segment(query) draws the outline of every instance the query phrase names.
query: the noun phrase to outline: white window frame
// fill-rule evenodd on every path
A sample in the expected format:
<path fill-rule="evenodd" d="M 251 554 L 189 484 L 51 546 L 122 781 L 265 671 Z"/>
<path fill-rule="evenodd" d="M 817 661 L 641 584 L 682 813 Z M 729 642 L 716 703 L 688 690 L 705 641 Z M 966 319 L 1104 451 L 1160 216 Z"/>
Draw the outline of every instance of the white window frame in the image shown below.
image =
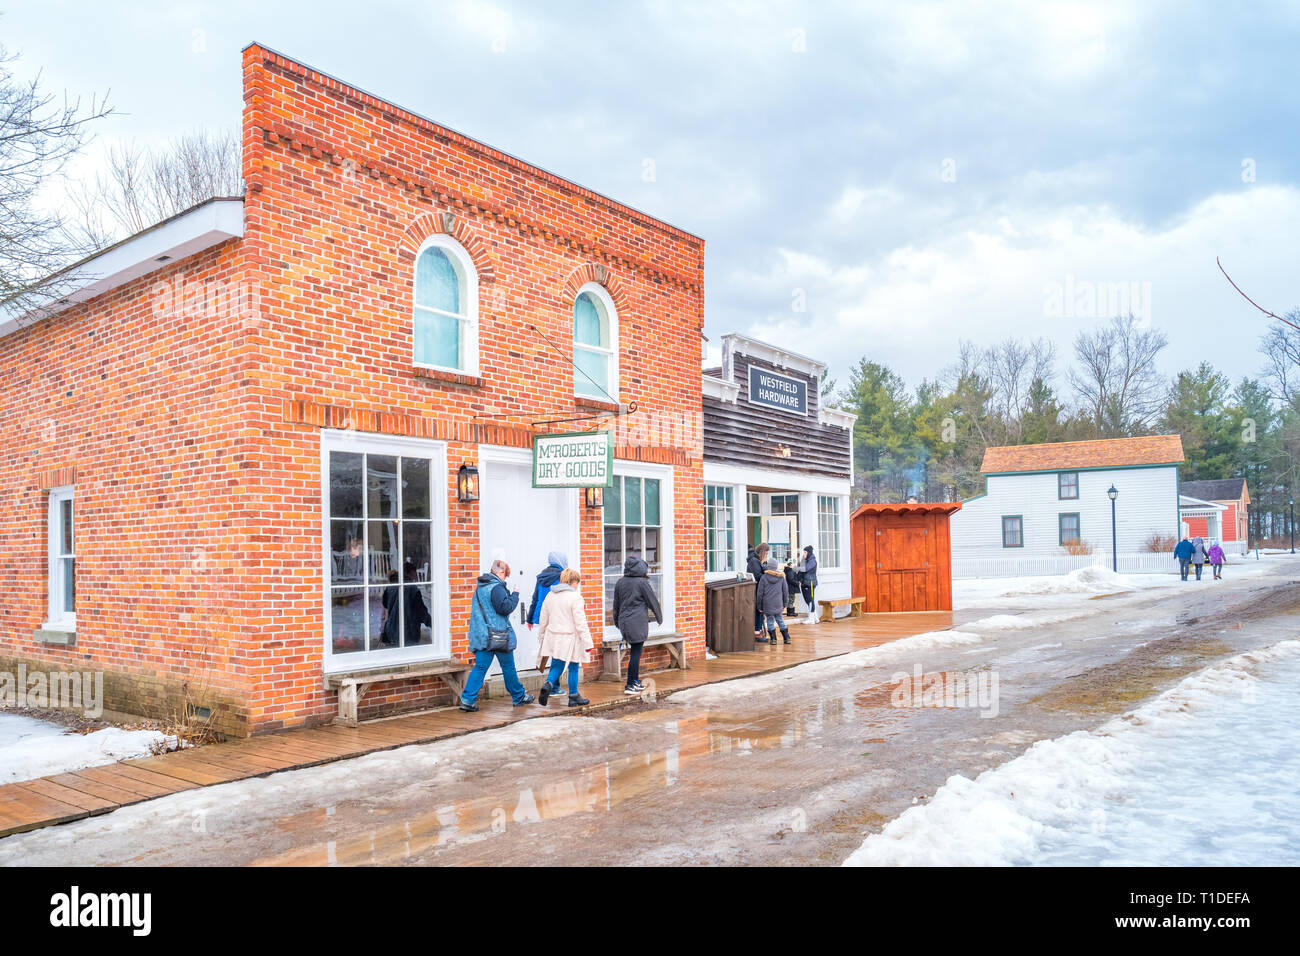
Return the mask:
<path fill-rule="evenodd" d="M 660 600 L 664 621 L 661 626 L 650 621 L 650 636 L 675 633 L 675 600 L 676 594 L 675 571 L 675 519 L 674 474 L 672 466 L 658 466 L 644 463 L 615 460 L 614 472 L 615 476 L 650 478 L 660 480 L 660 547 L 662 571 L 662 586 Z M 621 639 L 616 625 L 605 625 L 602 641 L 616 643 Z M 601 595 L 604 600 L 604 580 L 603 547 L 604 523 L 602 511 L 602 540 Z M 602 606 L 602 622 L 608 609 Z"/>
<path fill-rule="evenodd" d="M 66 583 L 65 578 L 64 560 L 68 557 L 76 558 L 76 538 L 78 522 L 76 517 L 75 488 L 71 484 L 48 490 L 47 572 L 48 600 L 46 629 L 76 631 L 76 610 L 69 611 L 64 607 L 63 598 Z M 61 550 L 61 536 L 60 532 L 62 504 L 71 501 L 73 508 L 73 549 L 71 555 L 64 555 Z"/>
<path fill-rule="evenodd" d="M 602 395 L 591 395 L 578 391 L 578 380 L 582 374 L 576 367 L 576 353 L 579 349 L 605 355 L 609 366 L 609 383 L 608 392 L 614 402 L 619 400 L 619 315 L 611 296 L 603 286 L 595 282 L 587 282 L 574 295 L 572 306 L 576 306 L 578 298 L 584 293 L 590 293 L 600 301 L 606 312 L 610 327 L 610 347 L 606 349 L 576 342 L 576 319 L 572 330 L 575 366 L 573 387 L 575 396 L 602 401 L 608 400 Z"/>
<path fill-rule="evenodd" d="M 820 567 L 824 564 L 826 570 L 844 568 L 844 553 L 843 516 L 844 511 L 842 495 L 827 495 L 818 493 L 815 502 L 817 521 L 816 535 L 817 539 L 817 555 Z M 822 518 L 834 516 L 831 533 L 834 537 L 835 561 L 828 561 L 829 549 L 823 539 Z M 823 511 L 823 501 L 833 503 L 834 511 Z"/>
<path fill-rule="evenodd" d="M 412 267 L 411 350 L 412 364 L 416 367 L 474 376 L 479 376 L 479 285 L 477 272 L 472 259 L 460 243 L 447 234 L 433 234 L 421 244 Z M 462 282 L 461 304 L 464 314 L 460 315 L 418 304 L 418 270 L 420 257 L 432 246 L 446 253 Z M 462 324 L 463 346 L 462 359 L 463 367 L 458 368 L 416 361 L 415 321 L 421 310 L 434 314 L 454 318 Z"/>
<path fill-rule="evenodd" d="M 390 665 L 451 659 L 449 576 L 448 498 L 450 486 L 447 443 L 439 441 L 348 432 L 324 429 L 321 434 L 321 556 L 323 668 L 325 673 L 343 673 Z M 330 491 L 329 456 L 332 451 L 430 458 L 431 488 L 430 516 L 432 553 L 441 558 L 439 571 L 431 575 L 432 597 L 430 612 L 434 618 L 433 639 L 430 645 L 384 650 L 361 651 L 337 655 L 333 654 L 331 583 L 332 559 L 330 547 Z"/>
<path fill-rule="evenodd" d="M 705 499 L 703 503 L 705 511 L 705 554 L 706 558 L 705 567 L 707 578 L 734 576 L 736 569 L 736 487 L 728 484 L 705 483 L 704 487 Z M 711 527 L 708 522 L 708 489 L 731 494 L 731 502 L 726 507 L 728 522 L 727 526 Z M 732 540 L 732 547 L 721 550 L 712 547 L 715 543 L 711 535 L 718 532 L 729 532 Z M 709 570 L 709 564 L 714 555 L 724 555 L 726 567 Z"/>

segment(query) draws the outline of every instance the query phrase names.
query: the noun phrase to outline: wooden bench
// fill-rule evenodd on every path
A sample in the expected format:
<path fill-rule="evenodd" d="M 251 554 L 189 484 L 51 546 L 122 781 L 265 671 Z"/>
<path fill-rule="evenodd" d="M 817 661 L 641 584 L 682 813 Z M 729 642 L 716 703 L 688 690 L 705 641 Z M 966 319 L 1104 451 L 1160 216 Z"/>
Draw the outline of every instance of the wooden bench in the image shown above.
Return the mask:
<path fill-rule="evenodd" d="M 601 680 L 623 681 L 622 649 L 628 646 L 619 640 L 602 643 L 601 650 L 603 662 L 601 674 L 597 678 Z M 674 633 L 650 636 L 643 644 L 643 649 L 659 646 L 667 646 L 676 667 L 688 670 L 689 665 L 686 659 L 686 640 L 683 635 Z"/>
<path fill-rule="evenodd" d="M 389 681 L 439 676 L 449 684 L 458 698 L 464 689 L 464 677 L 472 668 L 472 664 L 455 660 L 449 660 L 324 675 L 324 689 L 338 691 L 338 716 L 335 722 L 351 727 L 357 726 L 359 704 L 369 685 Z"/>
<path fill-rule="evenodd" d="M 831 600 L 818 600 L 817 602 L 821 609 L 820 623 L 834 622 L 834 609 L 843 606 L 850 606 L 849 618 L 860 616 L 864 613 L 865 597 L 850 597 Z"/>

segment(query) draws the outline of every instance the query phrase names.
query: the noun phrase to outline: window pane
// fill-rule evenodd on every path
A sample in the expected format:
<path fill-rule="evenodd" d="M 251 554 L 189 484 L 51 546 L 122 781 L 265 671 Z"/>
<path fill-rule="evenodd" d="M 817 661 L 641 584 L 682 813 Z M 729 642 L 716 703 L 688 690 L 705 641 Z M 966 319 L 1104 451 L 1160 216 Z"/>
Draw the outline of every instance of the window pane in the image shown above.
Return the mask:
<path fill-rule="evenodd" d="M 406 585 L 402 590 L 405 601 L 404 636 L 404 646 L 429 645 L 433 643 L 432 620 L 431 614 L 432 604 L 432 586 L 427 584 Z"/>
<path fill-rule="evenodd" d="M 402 489 L 402 515 L 408 518 L 430 518 L 430 463 L 427 459 L 409 458 L 401 458 Z"/>
<path fill-rule="evenodd" d="M 604 531 L 604 567 L 607 573 L 621 574 L 622 567 L 624 559 L 622 551 L 622 528 L 617 526 L 607 526 Z"/>
<path fill-rule="evenodd" d="M 370 584 L 383 584 L 391 581 L 390 572 L 396 572 L 400 569 L 397 533 L 397 526 L 395 522 L 373 521 L 368 523 L 369 574 L 368 579 Z"/>
<path fill-rule="evenodd" d="M 574 351 L 575 377 L 575 391 L 579 394 L 604 398 L 609 392 L 610 385 L 609 374 L 609 354 L 591 351 L 576 346 Z"/>
<path fill-rule="evenodd" d="M 460 280 L 455 267 L 446 253 L 437 247 L 430 247 L 421 254 L 417 267 L 415 300 L 417 305 L 438 309 L 460 315 Z"/>
<path fill-rule="evenodd" d="M 371 519 L 384 518 L 394 518 L 398 516 L 397 461 L 396 456 L 375 455 L 367 455 L 367 517 Z"/>
<path fill-rule="evenodd" d="M 603 305 L 592 294 L 584 292 L 577 297 L 574 307 L 574 342 L 609 349 L 610 345 L 609 322 Z"/>
<path fill-rule="evenodd" d="M 363 651 L 365 647 L 364 591 L 359 588 L 332 589 L 330 610 L 332 635 L 332 653 L 339 654 Z"/>
<path fill-rule="evenodd" d="M 330 547 L 332 560 L 331 581 L 332 585 L 363 584 L 366 576 L 366 563 L 362 522 L 356 520 L 330 521 L 331 537 Z"/>
<path fill-rule="evenodd" d="M 423 365 L 433 365 L 456 369 L 461 369 L 461 338 L 463 322 L 459 319 L 423 310 L 417 308 L 414 318 L 414 362 Z"/>
<path fill-rule="evenodd" d="M 330 517 L 362 517 L 362 478 L 363 456 L 359 454 L 342 452 L 330 452 Z"/>
<path fill-rule="evenodd" d="M 63 599 L 63 609 L 65 613 L 73 613 L 76 609 L 75 564 L 75 558 L 63 558 L 63 588 L 64 592 Z"/>
<path fill-rule="evenodd" d="M 606 524 L 622 524 L 622 513 L 621 500 L 623 480 L 620 476 L 615 476 L 611 487 L 605 489 L 603 498 L 604 502 L 604 520 Z"/>
<path fill-rule="evenodd" d="M 639 526 L 635 527 L 625 527 L 624 531 L 625 541 L 625 557 L 635 554 L 639 554 L 649 562 L 649 558 L 643 553 L 642 544 L 642 529 Z"/>
<path fill-rule="evenodd" d="M 403 571 L 400 579 L 405 583 L 424 582 L 430 581 L 432 556 L 431 539 L 431 523 L 422 521 L 407 521 L 402 524 Z"/>
<path fill-rule="evenodd" d="M 390 585 L 386 587 L 367 587 L 367 610 L 369 621 L 369 650 L 395 650 L 401 647 L 400 586 Z M 386 592 L 392 593 L 385 603 Z M 388 610 L 391 606 L 394 613 L 390 616 Z"/>
<path fill-rule="evenodd" d="M 644 544 L 643 557 L 652 569 L 658 569 L 660 565 L 659 535 L 659 529 L 646 527 L 644 534 Z"/>
<path fill-rule="evenodd" d="M 61 524 L 62 554 L 67 555 L 74 554 L 73 537 L 73 500 L 66 499 L 61 502 Z"/>
<path fill-rule="evenodd" d="M 660 480 L 647 478 L 644 482 L 645 515 L 644 520 L 645 525 L 660 525 L 660 500 L 659 496 Z"/>
<path fill-rule="evenodd" d="M 638 477 L 624 477 L 624 500 L 623 504 L 624 510 L 623 523 L 627 525 L 636 525 L 641 523 L 642 519 L 642 479 Z"/>

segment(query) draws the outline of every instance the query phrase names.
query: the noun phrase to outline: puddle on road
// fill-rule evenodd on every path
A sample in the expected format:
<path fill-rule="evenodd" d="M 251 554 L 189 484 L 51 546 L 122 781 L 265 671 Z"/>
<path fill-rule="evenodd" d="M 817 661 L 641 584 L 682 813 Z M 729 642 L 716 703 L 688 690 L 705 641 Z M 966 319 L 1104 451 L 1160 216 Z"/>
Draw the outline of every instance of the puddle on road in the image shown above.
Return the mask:
<path fill-rule="evenodd" d="M 673 746 L 607 761 L 561 775 L 563 779 L 527 787 L 517 787 L 464 799 L 413 815 L 402 807 L 377 807 L 369 800 L 346 800 L 279 819 L 276 824 L 302 841 L 323 830 L 346 825 L 345 818 L 361 815 L 393 818 L 352 837 L 308 844 L 251 861 L 251 865 L 366 865 L 394 863 L 442 848 L 481 841 L 506 832 L 513 826 L 556 820 L 579 814 L 605 814 L 628 802 L 689 783 L 689 765 L 706 760 L 743 758 L 754 753 L 815 743 L 831 726 L 853 721 L 867 734 L 861 744 L 878 744 L 895 735 L 903 713 L 889 707 L 890 685 L 877 685 L 854 694 L 816 701 L 789 711 L 751 715 L 721 711 L 675 718 L 673 709 L 655 709 L 628 715 L 623 720 L 661 728 L 673 735 Z"/>

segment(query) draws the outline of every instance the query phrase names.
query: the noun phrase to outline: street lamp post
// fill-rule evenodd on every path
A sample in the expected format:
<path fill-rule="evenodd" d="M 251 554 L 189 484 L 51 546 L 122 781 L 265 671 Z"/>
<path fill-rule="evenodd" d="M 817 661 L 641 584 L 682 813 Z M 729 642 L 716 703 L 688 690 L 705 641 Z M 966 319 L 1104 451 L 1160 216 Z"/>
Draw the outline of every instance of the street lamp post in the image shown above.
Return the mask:
<path fill-rule="evenodd" d="M 1289 517 L 1291 544 L 1290 554 L 1295 554 L 1295 530 L 1294 507 L 1294 498 L 1289 498 Z"/>
<path fill-rule="evenodd" d="M 1117 540 L 1116 501 L 1118 494 L 1116 487 L 1112 484 L 1107 493 L 1112 505 L 1112 541 L 1113 563 L 1113 571 L 1118 574 Z"/>

